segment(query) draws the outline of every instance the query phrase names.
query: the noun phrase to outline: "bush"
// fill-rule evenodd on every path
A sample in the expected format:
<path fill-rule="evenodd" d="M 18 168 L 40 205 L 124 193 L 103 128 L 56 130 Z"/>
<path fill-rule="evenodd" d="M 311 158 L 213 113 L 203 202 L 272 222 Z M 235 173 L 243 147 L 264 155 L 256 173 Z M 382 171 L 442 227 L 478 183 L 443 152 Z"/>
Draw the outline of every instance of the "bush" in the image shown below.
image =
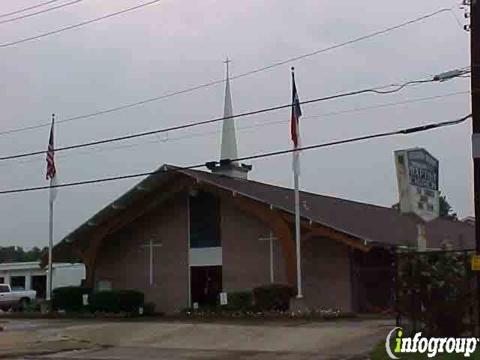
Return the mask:
<path fill-rule="evenodd" d="M 151 302 L 148 302 L 144 304 L 144 315 L 155 315 L 155 307 L 156 307 L 155 303 Z"/>
<path fill-rule="evenodd" d="M 118 291 L 112 290 L 108 290 L 104 291 L 100 291 L 93 293 L 90 297 L 89 301 L 90 307 L 93 312 L 99 311 L 100 312 L 107 312 L 116 313 L 120 312 L 120 302 L 119 298 Z"/>
<path fill-rule="evenodd" d="M 30 301 L 26 303 L 22 310 L 24 312 L 28 313 L 39 312 L 40 310 L 40 304 L 36 301 Z"/>
<path fill-rule="evenodd" d="M 90 306 L 92 311 L 96 311 L 114 313 L 124 312 L 131 313 L 136 313 L 140 307 L 144 306 L 144 294 L 138 291 L 132 290 L 111 290 L 107 291 L 100 291 L 91 295 L 90 300 Z"/>
<path fill-rule="evenodd" d="M 474 275 L 470 268 L 468 255 L 460 252 L 433 252 L 429 253 L 404 253 L 399 255 L 398 276 L 398 309 L 399 313 L 412 321 L 416 332 L 415 325 L 420 324 L 422 328 L 422 332 L 430 336 L 447 337 L 458 337 L 468 330 L 470 325 L 467 321 L 469 309 L 474 307 L 474 300 L 471 286 Z"/>
<path fill-rule="evenodd" d="M 259 310 L 264 311 L 269 311 L 273 310 L 278 311 L 285 311 L 289 309 L 290 301 L 291 297 L 294 296 L 294 291 L 292 287 L 288 285 L 280 284 L 271 284 L 257 287 L 253 290 L 254 300 L 255 305 Z"/>
<path fill-rule="evenodd" d="M 60 287 L 53 290 L 52 295 L 52 308 L 55 310 L 63 310 L 67 312 L 77 312 L 83 310 L 83 295 L 88 294 L 92 291 L 90 289 L 83 287 L 68 286 L 66 287 Z"/>
<path fill-rule="evenodd" d="M 244 291 L 228 292 L 228 303 L 227 308 L 230 310 L 238 310 L 245 311 L 251 309 L 253 305 L 253 295 L 252 291 Z"/>
<path fill-rule="evenodd" d="M 142 292 L 133 290 L 119 290 L 120 307 L 120 311 L 132 313 L 137 312 L 139 308 L 144 306 L 144 295 Z"/>

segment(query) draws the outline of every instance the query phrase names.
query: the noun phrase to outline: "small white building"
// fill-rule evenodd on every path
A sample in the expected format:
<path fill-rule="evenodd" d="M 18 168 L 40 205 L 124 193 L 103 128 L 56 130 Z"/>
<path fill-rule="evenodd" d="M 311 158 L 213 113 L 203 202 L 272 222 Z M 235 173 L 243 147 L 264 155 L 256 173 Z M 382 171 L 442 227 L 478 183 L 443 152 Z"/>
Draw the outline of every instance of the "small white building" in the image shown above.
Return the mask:
<path fill-rule="evenodd" d="M 37 291 L 37 298 L 45 298 L 46 293 L 47 275 L 47 268 L 41 268 L 39 262 L 17 262 L 13 263 L 0 263 L 0 283 L 10 284 L 12 289 L 33 290 Z M 53 263 L 53 272 L 52 285 L 53 289 L 65 286 L 79 286 L 86 276 L 84 264 L 78 263 L 73 264 L 67 263 Z"/>

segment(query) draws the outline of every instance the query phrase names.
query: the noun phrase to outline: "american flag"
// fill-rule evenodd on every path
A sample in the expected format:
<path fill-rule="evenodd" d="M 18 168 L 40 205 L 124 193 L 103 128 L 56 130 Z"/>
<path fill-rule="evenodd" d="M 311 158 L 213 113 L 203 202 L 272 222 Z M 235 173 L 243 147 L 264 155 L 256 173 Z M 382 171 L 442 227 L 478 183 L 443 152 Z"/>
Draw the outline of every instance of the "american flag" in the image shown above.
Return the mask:
<path fill-rule="evenodd" d="M 47 165 L 46 179 L 49 180 L 54 179 L 56 175 L 56 170 L 54 158 L 54 117 L 52 117 L 52 122 L 48 147 L 46 159 Z"/>
<path fill-rule="evenodd" d="M 292 92 L 292 102 L 291 125 L 291 138 L 296 149 L 299 145 L 300 141 L 299 119 L 302 115 L 299 99 L 295 83 L 295 78 L 292 70 L 292 79 L 293 83 Z"/>

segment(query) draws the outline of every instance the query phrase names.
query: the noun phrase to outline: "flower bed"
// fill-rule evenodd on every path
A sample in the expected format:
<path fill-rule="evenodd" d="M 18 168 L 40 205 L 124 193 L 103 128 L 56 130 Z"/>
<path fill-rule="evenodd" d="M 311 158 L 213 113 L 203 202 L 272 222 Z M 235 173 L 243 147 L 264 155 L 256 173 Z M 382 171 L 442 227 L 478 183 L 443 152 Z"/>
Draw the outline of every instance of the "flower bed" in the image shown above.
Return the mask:
<path fill-rule="evenodd" d="M 276 320 L 298 319 L 313 320 L 333 320 L 347 318 L 354 318 L 356 315 L 352 313 L 347 313 L 331 309 L 317 309 L 306 311 L 279 311 L 231 310 L 225 309 L 218 307 L 220 308 L 190 309 L 186 309 L 182 311 L 180 315 L 184 317 L 198 319 L 253 319 Z"/>

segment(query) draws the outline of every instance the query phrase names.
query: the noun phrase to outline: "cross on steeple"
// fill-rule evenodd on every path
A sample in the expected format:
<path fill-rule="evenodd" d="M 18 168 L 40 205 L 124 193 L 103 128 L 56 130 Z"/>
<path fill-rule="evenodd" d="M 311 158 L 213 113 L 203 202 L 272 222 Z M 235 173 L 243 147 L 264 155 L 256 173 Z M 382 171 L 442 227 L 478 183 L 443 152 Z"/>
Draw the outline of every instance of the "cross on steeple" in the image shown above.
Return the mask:
<path fill-rule="evenodd" d="M 226 64 L 226 78 L 228 81 L 229 77 L 229 64 L 232 62 L 228 57 L 227 55 L 225 62 L 224 60 L 224 64 Z"/>
<path fill-rule="evenodd" d="M 230 64 L 232 61 L 227 57 L 223 62 L 226 67 L 224 114 L 221 143 L 220 162 L 218 165 L 214 162 L 206 166 L 212 171 L 212 172 L 232 177 L 247 179 L 247 174 L 253 168 L 249 165 L 243 164 L 239 164 L 237 160 L 238 154 L 236 134 L 235 123 L 235 119 L 233 111 L 232 98 L 230 86 Z"/>
<path fill-rule="evenodd" d="M 225 96 L 224 109 L 224 116 L 222 132 L 221 157 L 221 160 L 226 159 L 236 159 L 238 156 L 236 134 L 235 124 L 235 120 L 233 117 L 233 112 L 232 99 L 230 87 L 229 70 L 229 65 L 232 61 L 227 57 L 224 63 L 226 66 Z"/>

